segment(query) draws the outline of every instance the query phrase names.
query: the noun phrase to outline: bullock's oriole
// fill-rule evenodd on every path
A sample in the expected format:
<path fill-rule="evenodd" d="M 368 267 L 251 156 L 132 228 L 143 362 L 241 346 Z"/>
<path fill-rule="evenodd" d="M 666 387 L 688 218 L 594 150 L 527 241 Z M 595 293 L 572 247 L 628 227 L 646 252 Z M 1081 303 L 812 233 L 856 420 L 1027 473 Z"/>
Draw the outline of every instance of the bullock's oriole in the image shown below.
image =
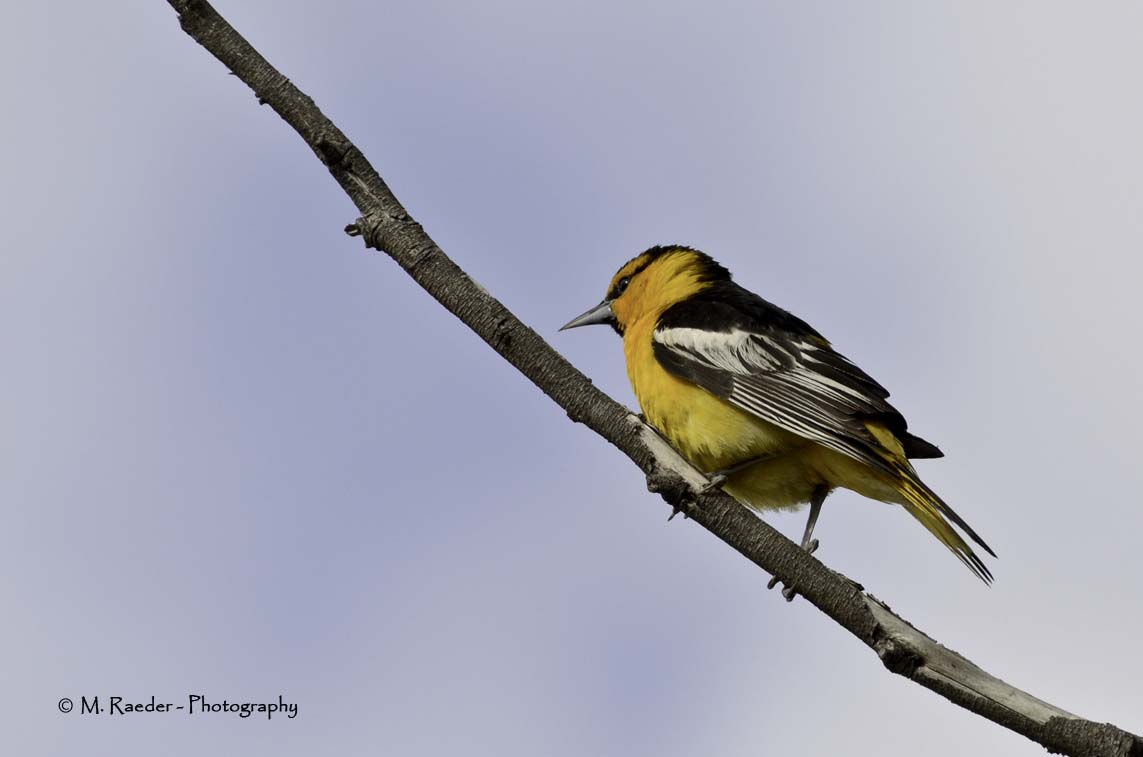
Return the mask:
<path fill-rule="evenodd" d="M 688 459 L 732 496 L 755 510 L 795 508 L 808 503 L 811 507 L 801 546 L 812 552 L 818 544 L 811 536 L 824 499 L 837 486 L 873 499 L 901 505 L 986 583 L 992 581 L 991 572 L 949 521 L 994 557 L 994 553 L 965 521 L 921 481 L 908 458 L 940 458 L 943 453 L 934 445 L 908 432 L 904 417 L 887 402 L 889 391 L 831 347 L 830 343 L 804 321 L 732 282 L 730 273 L 706 254 L 684 246 L 653 247 L 619 268 L 603 301 L 562 328 L 609 323 L 623 338 L 628 374 L 644 417 Z"/>

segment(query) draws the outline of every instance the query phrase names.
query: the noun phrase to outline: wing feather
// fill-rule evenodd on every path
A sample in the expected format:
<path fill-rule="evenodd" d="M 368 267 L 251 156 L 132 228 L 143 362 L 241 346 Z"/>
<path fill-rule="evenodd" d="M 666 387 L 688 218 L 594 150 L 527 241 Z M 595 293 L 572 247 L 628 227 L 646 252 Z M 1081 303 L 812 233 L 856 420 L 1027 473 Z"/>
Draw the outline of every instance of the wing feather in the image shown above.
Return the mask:
<path fill-rule="evenodd" d="M 892 466 L 879 451 L 880 446 L 865 426 L 865 418 L 881 415 L 901 417 L 885 400 L 887 391 L 833 349 L 822 339 L 803 339 L 773 327 L 737 323 L 721 331 L 676 325 L 681 320 L 676 312 L 673 318 L 667 318 L 653 334 L 655 356 L 666 370 L 691 381 L 744 410 L 785 429 L 872 466 L 891 472 Z"/>

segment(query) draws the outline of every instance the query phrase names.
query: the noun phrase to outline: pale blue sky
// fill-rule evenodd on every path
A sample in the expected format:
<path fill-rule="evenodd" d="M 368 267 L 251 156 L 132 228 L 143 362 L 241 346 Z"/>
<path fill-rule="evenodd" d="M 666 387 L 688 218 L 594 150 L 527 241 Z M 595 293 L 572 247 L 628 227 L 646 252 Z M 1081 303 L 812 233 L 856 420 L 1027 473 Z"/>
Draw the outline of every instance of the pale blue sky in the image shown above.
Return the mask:
<path fill-rule="evenodd" d="M 674 755 L 1041 754 L 1041 748 L 884 671 L 874 655 L 810 606 L 764 590 L 767 577 L 698 527 L 668 514 L 631 465 L 552 404 L 382 257 L 341 233 L 355 210 L 294 133 L 180 30 L 166 2 L 13 6 L 0 37 L 0 82 L 6 95 L 0 237 L 0 340 L 6 351 L 0 409 L 0 598 L 6 610 L 3 752 L 18 754 Z M 355 140 L 447 253 L 617 399 L 632 404 L 618 341 L 604 329 L 556 334 L 559 325 L 599 299 L 614 268 L 650 243 L 683 242 L 708 250 L 750 288 L 806 318 L 891 390 L 913 428 L 948 453 L 919 470 L 1000 553 L 988 590 L 901 511 L 842 493 L 828 500 L 819 528 L 822 560 L 863 583 L 910 620 L 1003 678 L 1073 712 L 1142 732 L 1140 444 L 1139 251 L 1143 248 L 1140 5 L 1129 3 L 877 3 L 855 4 L 420 2 L 218 2 L 218 8 Z M 283 695 L 300 706 L 297 720 L 249 721 L 226 715 L 95 718 L 57 712 L 58 698 L 96 695 L 179 701 L 189 695 L 260 701 Z M 800 534 L 802 513 L 771 518 L 788 535 Z"/>

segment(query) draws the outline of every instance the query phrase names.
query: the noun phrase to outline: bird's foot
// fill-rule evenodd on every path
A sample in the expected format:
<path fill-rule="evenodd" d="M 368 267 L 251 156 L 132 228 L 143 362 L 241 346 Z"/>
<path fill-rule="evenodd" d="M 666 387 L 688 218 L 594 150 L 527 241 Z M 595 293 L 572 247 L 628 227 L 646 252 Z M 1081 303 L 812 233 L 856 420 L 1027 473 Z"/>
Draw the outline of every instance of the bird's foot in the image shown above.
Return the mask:
<path fill-rule="evenodd" d="M 800 547 L 809 554 L 813 554 L 817 549 L 820 542 L 816 539 L 811 539 L 803 542 Z M 792 602 L 797 595 L 797 589 L 793 586 L 787 586 L 783 588 L 781 593 L 787 602 Z M 767 589 L 772 590 L 780 581 L 779 577 L 775 576 L 770 579 L 767 585 Z"/>
<path fill-rule="evenodd" d="M 708 483 L 700 490 L 699 494 L 705 494 L 724 485 L 729 477 L 756 464 L 773 458 L 776 455 L 768 454 L 764 454 L 733 465 L 727 468 L 714 471 L 708 475 Z"/>
<path fill-rule="evenodd" d="M 709 477 L 707 484 L 698 491 L 701 496 L 721 487 L 728 479 L 726 472 L 720 471 L 721 472 L 716 472 Z"/>

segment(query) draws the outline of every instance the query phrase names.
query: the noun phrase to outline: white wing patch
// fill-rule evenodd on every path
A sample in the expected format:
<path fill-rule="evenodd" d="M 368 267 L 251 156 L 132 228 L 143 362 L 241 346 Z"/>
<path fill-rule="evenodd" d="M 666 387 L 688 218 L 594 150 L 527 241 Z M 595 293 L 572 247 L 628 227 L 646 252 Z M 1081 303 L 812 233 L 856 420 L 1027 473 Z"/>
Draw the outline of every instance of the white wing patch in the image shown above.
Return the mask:
<path fill-rule="evenodd" d="M 760 370 L 773 371 L 791 363 L 795 358 L 775 342 L 754 333 L 737 329 L 727 332 L 715 332 L 694 328 L 660 328 L 653 333 L 654 340 L 669 348 L 685 350 L 699 356 L 712 367 L 742 376 L 747 376 Z M 769 348 L 785 357 L 785 361 L 764 349 L 756 342 L 762 338 Z"/>

